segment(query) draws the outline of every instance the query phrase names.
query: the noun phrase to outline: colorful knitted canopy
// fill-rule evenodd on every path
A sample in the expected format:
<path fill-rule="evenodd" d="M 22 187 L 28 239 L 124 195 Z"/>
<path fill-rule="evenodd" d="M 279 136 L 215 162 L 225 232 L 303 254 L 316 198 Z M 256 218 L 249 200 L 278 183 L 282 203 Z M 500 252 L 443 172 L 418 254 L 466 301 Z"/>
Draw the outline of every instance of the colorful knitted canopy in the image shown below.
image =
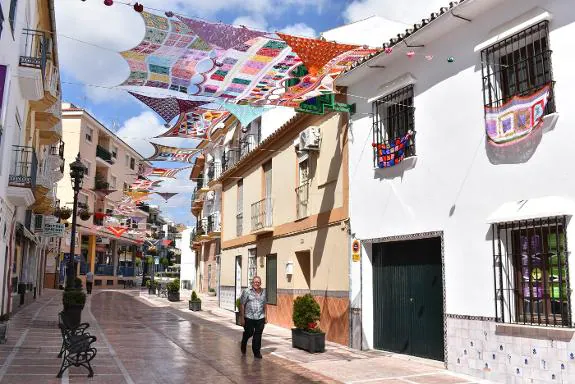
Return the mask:
<path fill-rule="evenodd" d="M 343 53 L 359 48 L 357 45 L 343 44 L 332 42 L 324 41 L 317 39 L 293 36 L 277 32 L 278 36 L 288 43 L 288 44 L 305 65 L 311 75 L 313 76 L 317 75 L 318 71 L 326 65 L 329 61 Z"/>
<path fill-rule="evenodd" d="M 265 35 L 266 33 L 249 29 L 245 27 L 239 27 L 218 23 L 210 23 L 194 19 L 186 18 L 187 17 L 177 16 L 179 20 L 186 24 L 186 25 L 204 41 L 209 44 L 226 50 L 237 46 L 247 41 L 257 37 Z"/>
<path fill-rule="evenodd" d="M 221 106 L 235 116 L 243 127 L 247 127 L 252 121 L 262 115 L 268 108 L 264 107 L 249 105 L 242 105 L 227 103 L 222 103 Z"/>
<path fill-rule="evenodd" d="M 182 114 L 174 126 L 157 137 L 170 137 L 193 138 L 209 139 L 211 131 L 217 126 L 217 124 L 226 119 L 229 115 L 229 113 L 225 111 L 215 111 L 198 108 L 193 112 L 189 112 Z"/>
<path fill-rule="evenodd" d="M 161 192 L 156 192 L 156 194 L 160 196 L 166 201 L 167 201 L 174 196 L 178 194 L 177 193 Z"/>
<path fill-rule="evenodd" d="M 181 114 L 195 109 L 210 102 L 208 101 L 193 101 L 181 99 L 173 97 L 162 98 L 146 96 L 133 92 L 129 92 L 130 94 L 149 107 L 167 122 L 169 122 L 175 117 Z"/>
<path fill-rule="evenodd" d="M 155 151 L 153 155 L 145 160 L 152 161 L 166 161 L 181 162 L 192 163 L 195 156 L 202 151 L 202 149 L 196 148 L 189 148 L 185 149 L 173 147 L 166 146 L 154 143 L 150 143 L 154 146 Z"/>

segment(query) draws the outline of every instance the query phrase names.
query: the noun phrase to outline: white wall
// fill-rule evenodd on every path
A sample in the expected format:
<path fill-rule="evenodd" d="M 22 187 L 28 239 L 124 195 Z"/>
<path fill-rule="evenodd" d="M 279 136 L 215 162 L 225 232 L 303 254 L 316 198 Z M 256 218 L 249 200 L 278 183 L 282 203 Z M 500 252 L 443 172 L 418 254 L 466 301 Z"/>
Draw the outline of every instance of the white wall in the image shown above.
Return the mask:
<path fill-rule="evenodd" d="M 181 233 L 182 235 L 181 240 L 177 240 L 176 245 L 181 251 L 181 260 L 180 281 L 187 280 L 191 281 L 191 286 L 195 287 L 196 268 L 195 267 L 195 253 L 190 247 L 190 240 L 193 227 L 188 227 Z"/>
<path fill-rule="evenodd" d="M 261 135 L 260 142 L 264 140 L 293 117 L 296 113 L 293 108 L 281 107 L 277 107 L 265 112 L 261 117 Z"/>
<path fill-rule="evenodd" d="M 494 317 L 493 260 L 492 247 L 486 218 L 504 202 L 553 195 L 565 196 L 575 200 L 575 180 L 570 169 L 575 162 L 573 147 L 575 134 L 570 124 L 575 118 L 571 92 L 575 79 L 572 67 L 575 57 L 572 40 L 575 35 L 575 9 L 569 1 L 508 0 L 445 35 L 441 39 L 425 46 L 425 52 L 434 56 L 433 61 L 426 61 L 421 54 L 410 59 L 401 53 L 384 69 L 365 69 L 369 75 L 347 89 L 349 93 L 367 98 L 378 96 L 378 87 L 408 72 L 415 76 L 415 121 L 417 158 L 415 164 L 407 161 L 393 168 L 373 170 L 371 106 L 363 99 L 351 99 L 347 102 L 357 102 L 357 113 L 353 116 L 350 134 L 350 203 L 351 229 L 356 238 L 367 239 L 432 231 L 444 231 L 445 251 L 446 313 Z M 532 157 L 526 163 L 493 165 L 486 152 L 485 141 L 480 53 L 474 53 L 474 47 L 488 38 L 491 30 L 533 8 L 539 3 L 553 15 L 550 25 L 550 38 L 555 86 L 555 100 L 559 118 L 554 130 L 543 134 L 541 141 Z M 363 244 L 363 325 L 367 343 L 371 345 L 373 327 L 370 246 Z M 359 268 L 354 268 L 353 282 L 359 281 Z M 456 62 L 448 63 L 446 59 L 452 55 Z"/>
<path fill-rule="evenodd" d="M 386 19 L 379 16 L 371 16 L 371 17 L 320 33 L 322 37 L 329 41 L 334 41 L 347 44 L 367 45 L 371 47 L 381 47 L 384 40 L 394 37 L 397 33 L 402 33 L 407 28 L 413 28 L 413 26 Z"/>

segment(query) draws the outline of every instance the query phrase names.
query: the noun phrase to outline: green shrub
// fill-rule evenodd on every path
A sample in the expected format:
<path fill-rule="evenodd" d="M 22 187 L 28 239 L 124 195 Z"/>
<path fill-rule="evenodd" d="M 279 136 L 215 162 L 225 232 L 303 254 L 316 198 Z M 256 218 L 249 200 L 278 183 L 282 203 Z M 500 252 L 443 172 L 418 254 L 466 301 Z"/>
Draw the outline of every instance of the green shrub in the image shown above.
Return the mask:
<path fill-rule="evenodd" d="M 82 289 L 83 284 L 81 279 L 77 277 L 75 278 L 74 279 L 74 288 L 77 289 Z"/>
<path fill-rule="evenodd" d="M 86 294 L 81 290 L 65 290 L 62 297 L 64 306 L 73 305 L 80 305 L 84 306 L 86 301 Z"/>
<path fill-rule="evenodd" d="M 306 294 L 306 295 L 298 297 L 294 300 L 293 309 L 293 314 L 292 319 L 295 326 L 297 328 L 305 330 L 309 332 L 322 332 L 318 326 L 318 322 L 320 318 L 320 306 L 311 294 Z"/>
<path fill-rule="evenodd" d="M 236 311 L 238 311 L 239 313 L 241 305 L 241 301 L 239 297 L 238 299 L 236 299 L 235 303 Z"/>
<path fill-rule="evenodd" d="M 166 287 L 169 293 L 178 293 L 180 289 L 180 280 L 178 279 L 176 279 L 171 282 L 168 283 Z"/>
<path fill-rule="evenodd" d="M 190 300 L 192 302 L 201 302 L 201 300 L 197 295 L 195 291 L 196 290 L 192 291 L 192 294 Z"/>
<path fill-rule="evenodd" d="M 213 288 L 209 288 L 208 291 L 211 292 L 215 292 L 215 289 Z"/>

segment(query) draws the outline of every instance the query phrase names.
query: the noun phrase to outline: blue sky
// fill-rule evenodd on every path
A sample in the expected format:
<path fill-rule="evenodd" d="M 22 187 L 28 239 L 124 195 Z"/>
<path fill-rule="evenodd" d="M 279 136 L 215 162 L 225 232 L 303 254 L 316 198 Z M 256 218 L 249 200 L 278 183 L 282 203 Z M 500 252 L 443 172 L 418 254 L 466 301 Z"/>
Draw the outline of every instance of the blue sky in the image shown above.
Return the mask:
<path fill-rule="evenodd" d="M 154 150 L 147 140 L 166 130 L 160 118 L 148 108 L 121 89 L 115 88 L 130 74 L 127 65 L 117 52 L 129 49 L 139 43 L 144 33 L 143 22 L 140 16 L 130 7 L 117 3 L 110 7 L 105 7 L 102 0 L 55 0 L 60 64 L 64 100 L 86 109 L 110 129 L 115 129 L 120 137 L 144 156 L 150 156 Z M 262 30 L 279 31 L 302 36 L 317 36 L 323 31 L 374 15 L 385 17 L 393 21 L 411 24 L 448 4 L 448 0 L 413 0 L 402 2 L 387 0 L 360 0 L 354 1 L 326 0 L 142 0 L 144 7 L 152 13 L 163 13 L 150 8 L 169 10 L 192 17 L 243 25 Z M 166 203 L 159 196 L 151 201 L 161 207 L 165 215 L 178 223 L 193 225 L 194 220 L 189 210 L 193 184 L 187 180 L 189 172 L 181 173 L 179 180 L 163 181 L 160 191 L 181 192 Z M 195 146 L 193 141 L 178 139 L 154 139 L 157 143 L 185 147 Z M 169 168 L 184 165 L 176 163 L 156 163 L 157 166 Z M 381 42 L 388 40 L 392 36 L 381 36 Z"/>

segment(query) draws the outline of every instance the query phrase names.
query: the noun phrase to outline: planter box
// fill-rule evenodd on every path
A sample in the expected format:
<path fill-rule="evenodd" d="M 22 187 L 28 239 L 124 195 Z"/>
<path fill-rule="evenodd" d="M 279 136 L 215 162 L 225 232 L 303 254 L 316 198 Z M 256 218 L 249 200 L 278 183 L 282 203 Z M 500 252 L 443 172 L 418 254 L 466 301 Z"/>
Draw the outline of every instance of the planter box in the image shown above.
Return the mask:
<path fill-rule="evenodd" d="M 81 322 L 81 316 L 84 305 L 70 305 L 68 306 L 64 306 L 64 310 L 62 315 L 63 319 L 67 326 L 71 328 L 76 328 Z"/>
<path fill-rule="evenodd" d="M 189 301 L 189 309 L 193 311 L 201 311 L 201 301 Z"/>
<path fill-rule="evenodd" d="M 216 292 L 214 290 L 213 292 L 209 291 L 207 292 L 208 296 L 216 296 Z"/>
<path fill-rule="evenodd" d="M 307 332 L 301 329 L 292 328 L 292 347 L 302 349 L 312 353 L 325 352 L 325 333 L 315 333 Z"/>
<path fill-rule="evenodd" d="M 168 300 L 172 302 L 175 302 L 180 301 L 180 292 L 168 292 Z"/>

